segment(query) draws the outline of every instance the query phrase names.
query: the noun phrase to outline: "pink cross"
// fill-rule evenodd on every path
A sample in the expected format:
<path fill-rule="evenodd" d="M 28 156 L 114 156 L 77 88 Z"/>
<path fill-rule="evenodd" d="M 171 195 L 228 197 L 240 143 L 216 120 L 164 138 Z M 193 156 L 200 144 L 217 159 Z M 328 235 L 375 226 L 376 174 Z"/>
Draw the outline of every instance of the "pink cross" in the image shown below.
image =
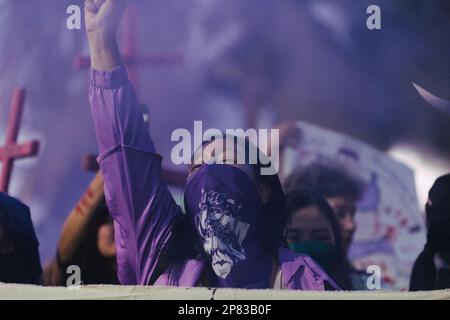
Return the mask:
<path fill-rule="evenodd" d="M 13 92 L 11 100 L 10 109 L 5 145 L 0 148 L 0 160 L 2 163 L 2 167 L 0 179 L 0 191 L 6 193 L 8 192 L 10 180 L 14 164 L 14 160 L 35 156 L 38 154 L 40 144 L 39 141 L 35 140 L 19 144 L 17 142 L 26 94 L 24 89 L 16 88 Z"/>
<path fill-rule="evenodd" d="M 185 184 L 187 177 L 187 173 L 173 170 L 169 169 L 163 169 L 163 176 L 165 181 L 170 185 L 181 187 Z M 96 172 L 99 170 L 99 166 L 94 155 L 86 155 L 82 160 L 82 166 L 85 171 Z"/>

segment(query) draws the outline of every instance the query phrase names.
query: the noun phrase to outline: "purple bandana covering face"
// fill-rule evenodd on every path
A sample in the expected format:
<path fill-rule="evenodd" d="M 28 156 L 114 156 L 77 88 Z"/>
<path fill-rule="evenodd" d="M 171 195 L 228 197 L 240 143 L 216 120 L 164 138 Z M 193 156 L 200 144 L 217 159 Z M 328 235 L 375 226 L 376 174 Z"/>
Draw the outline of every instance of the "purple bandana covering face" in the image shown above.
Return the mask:
<path fill-rule="evenodd" d="M 205 252 L 209 256 L 212 269 L 214 273 L 212 283 L 218 287 L 253 288 L 269 288 L 272 267 L 272 257 L 263 247 L 263 225 L 262 216 L 263 204 L 254 184 L 244 172 L 237 168 L 227 165 L 214 164 L 212 165 L 204 165 L 189 178 L 185 188 L 184 202 L 186 211 L 201 238 Z"/>

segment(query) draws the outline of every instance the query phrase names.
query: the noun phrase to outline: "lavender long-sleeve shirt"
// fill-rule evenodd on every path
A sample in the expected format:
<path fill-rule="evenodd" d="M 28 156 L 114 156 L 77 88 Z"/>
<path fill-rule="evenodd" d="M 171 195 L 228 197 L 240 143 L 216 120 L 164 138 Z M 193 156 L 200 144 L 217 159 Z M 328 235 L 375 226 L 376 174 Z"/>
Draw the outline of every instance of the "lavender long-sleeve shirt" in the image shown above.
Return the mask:
<path fill-rule="evenodd" d="M 114 220 L 118 276 L 121 283 L 128 285 L 168 285 L 189 287 L 198 285 L 207 262 L 194 259 L 190 259 L 179 265 L 174 265 L 157 278 L 156 283 L 150 283 L 165 245 L 170 238 L 174 223 L 182 213 L 180 208 L 175 202 L 162 178 L 161 157 L 157 155 L 132 87 L 128 79 L 126 69 L 122 65 L 111 72 L 91 70 L 90 77 L 90 105 L 100 154 L 98 160 L 105 182 L 105 195 L 110 213 Z M 309 257 L 300 255 L 281 247 L 278 251 L 278 256 L 284 289 L 323 290 L 326 282 L 332 287 L 339 288 Z"/>

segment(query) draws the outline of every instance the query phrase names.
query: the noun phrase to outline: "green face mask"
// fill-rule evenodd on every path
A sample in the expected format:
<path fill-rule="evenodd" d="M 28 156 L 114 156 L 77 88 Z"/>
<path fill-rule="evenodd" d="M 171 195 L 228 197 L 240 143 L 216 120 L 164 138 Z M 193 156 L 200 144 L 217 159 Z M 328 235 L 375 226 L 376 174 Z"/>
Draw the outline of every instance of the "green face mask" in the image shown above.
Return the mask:
<path fill-rule="evenodd" d="M 319 242 L 320 241 L 299 241 L 301 242 L 289 243 L 289 248 L 298 253 L 305 254 L 309 256 L 314 259 L 317 263 L 327 271 L 331 269 L 332 265 L 336 258 L 336 248 L 332 244 Z"/>

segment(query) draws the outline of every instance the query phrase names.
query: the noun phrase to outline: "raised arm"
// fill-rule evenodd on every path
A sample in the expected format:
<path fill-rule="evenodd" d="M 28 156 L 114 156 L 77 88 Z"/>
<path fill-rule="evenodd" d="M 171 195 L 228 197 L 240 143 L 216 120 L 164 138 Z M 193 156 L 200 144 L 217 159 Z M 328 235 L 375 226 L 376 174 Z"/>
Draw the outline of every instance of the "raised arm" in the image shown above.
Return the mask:
<path fill-rule="evenodd" d="M 95 214 L 99 212 L 99 206 L 104 202 L 104 196 L 103 179 L 100 173 L 98 173 L 91 182 L 86 192 L 74 208 L 70 213 L 63 226 L 58 246 L 58 254 L 59 262 L 65 265 L 71 263 L 76 256 L 84 242 L 91 225 L 95 222 Z"/>
<path fill-rule="evenodd" d="M 121 65 L 119 52 L 116 40 L 116 34 L 120 19 L 125 10 L 125 0 L 87 0 L 85 8 L 87 29 L 92 61 L 90 97 L 91 111 L 95 128 L 100 154 L 98 159 L 105 182 L 105 195 L 110 213 L 115 221 L 115 236 L 118 271 L 118 277 L 122 284 L 149 284 L 158 262 L 161 253 L 170 236 L 174 221 L 181 215 L 181 211 L 174 201 L 162 179 L 161 158 L 156 153 L 136 97 L 127 76 L 126 69 Z"/>

